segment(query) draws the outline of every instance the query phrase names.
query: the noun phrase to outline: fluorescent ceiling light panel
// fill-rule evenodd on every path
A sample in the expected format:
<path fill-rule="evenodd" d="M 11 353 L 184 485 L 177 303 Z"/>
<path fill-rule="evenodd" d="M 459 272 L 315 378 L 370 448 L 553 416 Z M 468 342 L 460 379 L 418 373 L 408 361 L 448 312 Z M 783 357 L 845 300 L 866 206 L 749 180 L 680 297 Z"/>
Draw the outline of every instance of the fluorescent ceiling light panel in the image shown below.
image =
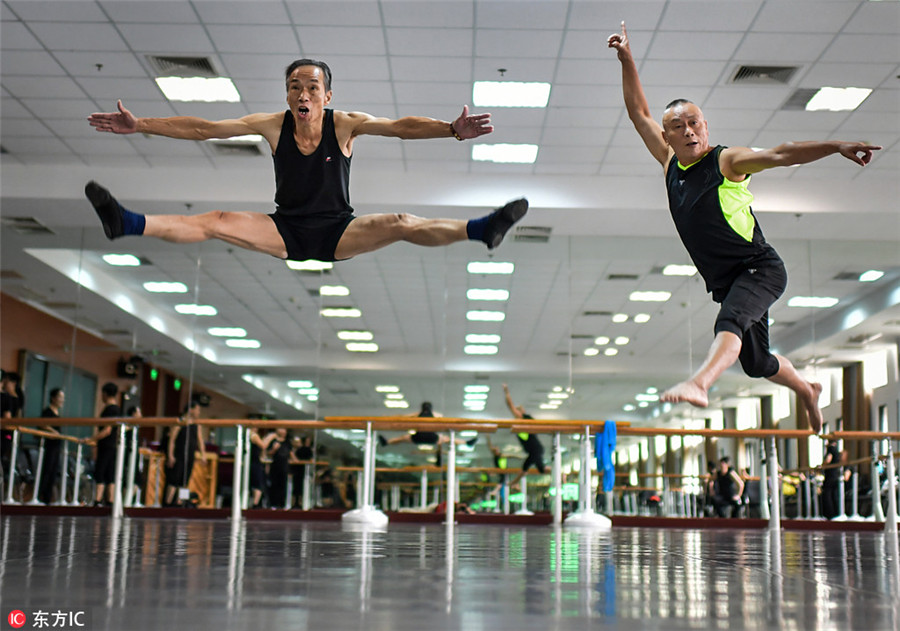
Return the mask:
<path fill-rule="evenodd" d="M 536 160 L 539 147 L 534 144 L 521 144 L 501 143 L 499 144 L 476 144 L 472 146 L 471 157 L 473 161 L 484 161 L 498 163 L 527 164 L 533 164 Z"/>
<path fill-rule="evenodd" d="M 324 317 L 358 318 L 362 315 L 360 310 L 355 308 L 325 308 L 320 311 L 320 316 Z"/>
<path fill-rule="evenodd" d="M 400 391 L 399 387 L 392 385 L 379 385 L 375 387 L 375 391 L 381 393 L 395 393 Z"/>
<path fill-rule="evenodd" d="M 466 345 L 464 348 L 464 353 L 470 355 L 494 355 L 498 353 L 498 347 L 494 345 Z"/>
<path fill-rule="evenodd" d="M 372 341 L 374 337 L 373 333 L 369 331 L 355 330 L 342 330 L 337 332 L 338 339 L 345 341 Z"/>
<path fill-rule="evenodd" d="M 604 355 L 609 356 L 615 356 L 619 351 L 615 348 L 611 347 L 604 350 Z"/>
<path fill-rule="evenodd" d="M 298 394 L 305 396 L 319 395 L 319 389 L 314 387 L 308 387 L 306 388 L 300 388 L 297 390 Z"/>
<path fill-rule="evenodd" d="M 385 400 L 384 403 L 385 407 L 390 408 L 399 408 L 404 409 L 409 407 L 409 403 L 405 401 L 399 401 Z"/>
<path fill-rule="evenodd" d="M 333 263 L 315 260 L 295 261 L 290 260 L 285 263 L 290 269 L 300 271 L 320 271 L 331 270 L 333 267 Z"/>
<path fill-rule="evenodd" d="M 467 272 L 471 274 L 513 274 L 515 266 L 513 262 L 492 262 L 470 262 L 467 266 Z"/>
<path fill-rule="evenodd" d="M 110 253 L 102 256 L 102 259 L 108 264 L 114 266 L 140 266 L 141 263 L 139 258 L 131 254 L 116 254 Z"/>
<path fill-rule="evenodd" d="M 395 400 L 402 400 L 406 397 L 401 393 L 387 393 L 385 396 L 386 399 Z"/>
<path fill-rule="evenodd" d="M 795 296 L 789 299 L 788 304 L 789 307 L 801 307 L 824 308 L 829 308 L 835 305 L 839 302 L 839 299 L 832 297 L 798 296 Z"/>
<path fill-rule="evenodd" d="M 858 280 L 861 282 L 872 282 L 877 280 L 884 276 L 884 272 L 879 270 L 869 270 L 860 275 Z"/>
<path fill-rule="evenodd" d="M 697 272 L 696 267 L 692 265 L 670 264 L 664 267 L 662 273 L 667 276 L 694 276 Z"/>
<path fill-rule="evenodd" d="M 155 80 L 161 90 L 169 101 L 192 102 L 226 102 L 235 103 L 241 101 L 241 97 L 230 78 L 222 77 L 208 78 L 200 77 L 157 77 Z"/>
<path fill-rule="evenodd" d="M 143 286 L 146 291 L 154 293 L 188 293 L 188 288 L 184 283 L 178 282 L 153 281 L 143 283 Z"/>
<path fill-rule="evenodd" d="M 634 399 L 640 402 L 641 401 L 654 402 L 659 400 L 659 396 L 655 394 L 637 394 Z"/>
<path fill-rule="evenodd" d="M 595 337 L 594 344 L 598 346 L 602 346 L 607 344 L 610 342 L 610 338 L 605 336 L 600 336 L 596 338 Z"/>
<path fill-rule="evenodd" d="M 630 340 L 627 336 L 620 336 L 615 338 L 614 343 L 619 346 L 628 344 Z"/>
<path fill-rule="evenodd" d="M 505 313 L 498 311 L 476 310 L 469 310 L 466 315 L 467 320 L 472 321 L 477 321 L 500 322 L 505 320 Z"/>
<path fill-rule="evenodd" d="M 501 289 L 469 289 L 467 292 L 467 298 L 470 300 L 497 301 L 506 301 L 509 297 L 509 291 Z"/>
<path fill-rule="evenodd" d="M 612 316 L 612 321 L 615 323 L 622 323 L 626 322 L 629 318 L 628 314 L 621 313 L 617 313 Z"/>
<path fill-rule="evenodd" d="M 488 393 L 464 393 L 464 401 L 484 401 L 488 399 Z"/>
<path fill-rule="evenodd" d="M 252 348 L 250 349 L 260 348 L 261 344 L 258 340 L 250 339 L 231 338 L 226 340 L 226 345 L 230 347 L 237 348 Z"/>
<path fill-rule="evenodd" d="M 220 337 L 242 338 L 247 336 L 247 332 L 244 328 L 238 327 L 212 327 L 207 330 L 208 334 L 213 336 Z"/>
<path fill-rule="evenodd" d="M 558 409 L 558 406 L 548 403 L 541 403 L 539 406 L 540 409 L 549 410 L 554 410 Z"/>
<path fill-rule="evenodd" d="M 465 340 L 468 344 L 499 344 L 501 340 L 501 336 L 496 334 L 467 334 Z"/>
<path fill-rule="evenodd" d="M 319 296 L 347 296 L 350 294 L 350 290 L 346 286 L 336 285 L 322 285 L 319 290 Z"/>
<path fill-rule="evenodd" d="M 184 304 L 179 304 L 175 305 L 176 312 L 183 314 L 201 316 L 213 316 L 217 315 L 217 310 L 214 306 L 210 305 Z"/>
<path fill-rule="evenodd" d="M 476 384 L 472 385 L 468 385 L 464 386 L 464 393 L 486 393 L 490 391 L 490 386 L 486 385 L 481 385 Z"/>
<path fill-rule="evenodd" d="M 376 352 L 380 349 L 376 343 L 366 342 L 348 342 L 345 346 L 346 350 L 353 352 Z"/>
<path fill-rule="evenodd" d="M 309 380 L 292 380 L 287 382 L 287 386 L 291 388 L 313 388 L 313 382 Z"/>
<path fill-rule="evenodd" d="M 595 356 L 599 354 L 599 349 L 592 347 L 586 348 L 583 352 L 585 356 Z"/>
<path fill-rule="evenodd" d="M 628 412 L 633 411 L 637 408 L 632 404 L 627 404 L 623 406 L 623 410 Z"/>
<path fill-rule="evenodd" d="M 473 104 L 477 107 L 523 107 L 542 108 L 547 107 L 552 84 L 544 82 L 487 81 L 476 81 L 473 85 Z"/>
<path fill-rule="evenodd" d="M 651 318 L 650 314 L 643 313 L 639 313 L 634 316 L 633 321 L 636 323 L 644 323 L 648 322 Z"/>
<path fill-rule="evenodd" d="M 671 297 L 671 293 L 666 291 L 634 291 L 629 296 L 629 301 L 663 302 L 668 301 Z"/>
<path fill-rule="evenodd" d="M 861 88 L 849 87 L 845 88 L 823 87 L 807 102 L 805 109 L 808 111 L 850 111 L 854 110 L 868 97 L 872 90 L 867 88 Z"/>

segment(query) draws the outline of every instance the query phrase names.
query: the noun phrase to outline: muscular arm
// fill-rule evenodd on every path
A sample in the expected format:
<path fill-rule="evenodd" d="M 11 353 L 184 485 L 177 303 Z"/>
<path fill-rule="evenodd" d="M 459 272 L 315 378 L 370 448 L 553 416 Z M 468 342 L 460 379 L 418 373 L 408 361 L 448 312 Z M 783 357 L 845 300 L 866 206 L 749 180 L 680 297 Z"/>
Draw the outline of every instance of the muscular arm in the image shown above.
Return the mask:
<path fill-rule="evenodd" d="M 863 166 L 871 161 L 873 151 L 880 150 L 882 147 L 859 142 L 829 141 L 784 142 L 776 147 L 759 151 L 744 147 L 731 147 L 721 152 L 720 159 L 720 167 L 724 175 L 730 179 L 741 180 L 746 175 L 755 173 L 774 167 L 807 164 L 837 153 Z"/>
<path fill-rule="evenodd" d="M 524 417 L 512 400 L 510 392 L 508 388 L 507 384 L 503 384 L 504 393 L 506 402 L 508 408 L 515 418 L 520 419 Z"/>
<path fill-rule="evenodd" d="M 372 135 L 394 137 L 407 140 L 455 137 L 453 131 L 463 139 L 470 139 L 493 132 L 489 114 L 468 115 L 468 106 L 464 106 L 462 113 L 458 118 L 451 122 L 425 117 L 410 116 L 394 120 L 370 115 L 363 112 L 335 112 L 336 131 L 343 145 L 349 146 L 356 137 L 363 135 Z"/>
<path fill-rule="evenodd" d="M 671 158 L 672 152 L 664 139 L 662 126 L 654 120 L 650 112 L 649 106 L 641 84 L 635 62 L 631 52 L 624 21 L 622 21 L 622 33 L 611 35 L 608 40 L 608 46 L 615 49 L 622 68 L 622 75 L 623 95 L 629 117 L 645 145 L 656 160 L 665 168 Z"/>

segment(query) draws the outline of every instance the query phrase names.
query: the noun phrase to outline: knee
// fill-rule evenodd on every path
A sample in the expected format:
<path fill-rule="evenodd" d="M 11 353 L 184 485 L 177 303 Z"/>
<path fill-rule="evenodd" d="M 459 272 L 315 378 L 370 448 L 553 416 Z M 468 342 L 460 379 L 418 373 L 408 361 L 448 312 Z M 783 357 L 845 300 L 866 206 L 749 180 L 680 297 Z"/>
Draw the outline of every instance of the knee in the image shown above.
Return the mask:
<path fill-rule="evenodd" d="M 740 361 L 745 374 L 754 378 L 768 378 L 774 375 L 778 371 L 779 365 L 777 358 L 773 355 L 769 353 L 764 355 L 750 354 L 740 356 Z"/>
<path fill-rule="evenodd" d="M 389 227 L 394 231 L 400 234 L 403 238 L 418 226 L 418 218 L 414 215 L 407 213 L 394 213 L 389 215 Z"/>
<path fill-rule="evenodd" d="M 217 238 L 228 231 L 224 228 L 228 223 L 230 213 L 226 211 L 217 210 L 195 215 L 195 219 L 205 234 L 206 238 Z"/>

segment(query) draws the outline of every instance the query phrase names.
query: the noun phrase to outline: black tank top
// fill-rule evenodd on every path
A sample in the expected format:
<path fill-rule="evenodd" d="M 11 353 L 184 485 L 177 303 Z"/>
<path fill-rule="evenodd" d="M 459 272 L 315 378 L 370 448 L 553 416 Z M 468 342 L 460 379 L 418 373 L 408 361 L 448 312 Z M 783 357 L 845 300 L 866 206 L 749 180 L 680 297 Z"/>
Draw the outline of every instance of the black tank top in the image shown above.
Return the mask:
<path fill-rule="evenodd" d="M 308 156 L 301 153 L 294 138 L 294 118 L 289 110 L 285 112 L 279 141 L 273 156 L 276 182 L 275 201 L 281 213 L 293 216 L 327 213 L 349 213 L 353 211 L 349 201 L 349 176 L 351 159 L 343 154 L 337 140 L 334 124 L 334 110 L 324 109 L 322 137 L 316 150 Z"/>

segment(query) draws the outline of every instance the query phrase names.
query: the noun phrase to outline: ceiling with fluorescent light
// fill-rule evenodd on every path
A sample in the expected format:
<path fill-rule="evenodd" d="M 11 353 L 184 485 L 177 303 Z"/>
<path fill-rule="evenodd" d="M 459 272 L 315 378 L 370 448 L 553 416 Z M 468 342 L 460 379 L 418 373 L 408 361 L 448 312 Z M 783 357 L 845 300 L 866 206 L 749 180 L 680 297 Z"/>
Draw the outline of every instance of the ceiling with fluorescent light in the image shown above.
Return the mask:
<path fill-rule="evenodd" d="M 638 394 L 682 380 L 704 359 L 716 310 L 697 278 L 662 276 L 663 266 L 689 262 L 668 216 L 661 172 L 631 127 L 622 104 L 619 63 L 605 41 L 624 18 L 653 113 L 674 97 L 690 98 L 705 110 L 713 143 L 769 147 L 788 140 L 859 139 L 885 146 L 864 170 L 840 157 L 754 175 L 755 213 L 787 265 L 791 282 L 771 313 L 773 344 L 801 365 L 818 356 L 826 364 L 853 359 L 865 347 L 851 339 L 894 344 L 900 334 L 900 2 L 483 1 L 359 2 L 3 1 L 2 6 L 2 251 L 3 291 L 102 334 L 121 347 L 282 418 L 391 412 L 376 385 L 397 385 L 413 411 L 426 399 L 447 416 L 507 417 L 501 383 L 509 382 L 515 399 L 538 418 L 611 418 L 654 424 L 650 407 L 625 412 Z M 314 274 L 289 270 L 283 262 L 216 242 L 185 246 L 135 238 L 108 243 L 81 191 L 89 178 L 108 185 L 126 206 L 152 213 L 273 209 L 274 179 L 266 148 L 225 151 L 210 143 L 98 134 L 84 120 L 93 111 L 113 111 L 117 97 L 138 116 L 193 115 L 216 119 L 284 109 L 283 67 L 303 56 L 325 59 L 334 71 L 332 107 L 390 117 L 425 115 L 451 121 L 471 99 L 474 80 L 540 81 L 552 84 L 548 108 L 490 108 L 496 130 L 486 141 L 539 145 L 535 164 L 496 164 L 471 160 L 472 143 L 363 138 L 355 146 L 351 198 L 358 213 L 411 212 L 428 217 L 470 218 L 524 194 L 532 205 L 521 225 L 494 253 L 473 242 L 435 250 L 400 244 Z M 161 95 L 148 56 L 201 57 L 238 87 L 240 103 L 170 103 Z M 808 112 L 795 108 L 796 97 L 824 86 L 872 88 L 872 95 L 854 112 Z M 731 82 L 741 66 L 796 66 L 784 83 Z M 712 392 L 713 405 L 738 393 L 770 391 L 732 370 Z M 298 411 L 284 402 L 288 379 L 311 379 L 321 394 Z M 205 332 L 211 326 L 244 327 L 260 349 L 235 349 Z M 349 353 L 336 333 L 343 328 L 372 331 L 378 353 Z M 465 335 L 474 333 L 501 335 L 497 355 L 464 355 Z M 466 384 L 490 385 L 484 412 L 467 412 L 462 403 Z M 469 275 L 469 261 L 514 262 L 512 276 Z M 840 298 L 832 309 L 788 308 L 787 299 L 800 294 Z M 615 356 L 584 354 L 598 336 L 630 338 Z M 189 287 L 188 295 L 149 294 L 141 288 L 145 281 L 181 281 Z M 501 323 L 466 321 L 466 310 L 496 306 L 507 315 Z M 108 252 L 136 254 L 147 263 L 139 267 L 110 267 L 99 258 Z M 507 303 L 469 301 L 468 289 L 508 290 Z M 322 307 L 356 307 L 363 313 L 357 320 L 317 317 Z M 175 303 L 215 305 L 215 317 L 178 315 Z M 539 409 L 554 387 L 574 390 L 557 411 Z M 631 303 L 633 291 L 671 291 L 667 303 Z M 345 285 L 350 296 L 319 296 L 320 285 Z M 873 268 L 886 272 L 876 283 L 859 283 L 857 275 Z M 644 325 L 632 321 L 638 312 L 651 315 Z M 614 313 L 629 314 L 628 322 L 612 323 Z M 262 390 L 240 376 L 254 374 Z"/>

